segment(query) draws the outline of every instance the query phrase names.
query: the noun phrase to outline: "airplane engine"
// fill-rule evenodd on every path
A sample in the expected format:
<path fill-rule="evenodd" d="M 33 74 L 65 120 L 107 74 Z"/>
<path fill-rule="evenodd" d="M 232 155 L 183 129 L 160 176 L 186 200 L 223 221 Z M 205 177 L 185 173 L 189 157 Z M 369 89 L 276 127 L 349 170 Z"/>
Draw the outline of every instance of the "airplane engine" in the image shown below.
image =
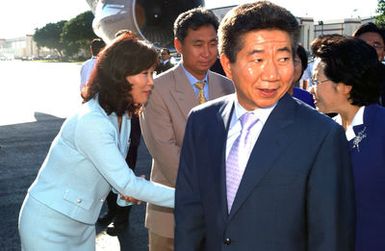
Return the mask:
<path fill-rule="evenodd" d="M 180 13 L 192 8 L 204 5 L 204 0 L 87 0 L 95 16 L 93 23 L 94 32 L 105 41 L 108 43 L 113 39 L 116 32 L 122 29 L 128 29 L 134 32 L 144 39 L 149 41 L 159 48 L 165 47 L 169 48 L 173 46 L 173 24 L 176 18 Z"/>

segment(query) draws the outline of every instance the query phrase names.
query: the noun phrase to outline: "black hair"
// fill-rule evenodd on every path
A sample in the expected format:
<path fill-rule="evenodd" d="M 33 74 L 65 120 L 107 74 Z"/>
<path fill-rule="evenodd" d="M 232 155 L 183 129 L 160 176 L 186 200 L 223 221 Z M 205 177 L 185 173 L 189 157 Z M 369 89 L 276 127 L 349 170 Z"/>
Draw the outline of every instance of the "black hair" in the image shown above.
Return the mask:
<path fill-rule="evenodd" d="M 83 100 L 84 102 L 88 101 L 98 95 L 99 103 L 108 115 L 114 112 L 119 116 L 126 112 L 130 115 L 137 114 L 140 110 L 141 104 L 136 104 L 131 96 L 132 84 L 127 81 L 127 76 L 135 75 L 157 64 L 158 56 L 155 47 L 146 41 L 140 40 L 131 32 L 125 32 L 120 35 L 108 46 L 100 53 L 95 66 L 91 74 Z"/>
<path fill-rule="evenodd" d="M 97 56 L 100 51 L 106 46 L 105 42 L 101 39 L 100 38 L 96 38 L 92 40 L 90 46 L 91 52 L 93 56 Z"/>
<path fill-rule="evenodd" d="M 353 32 L 353 36 L 356 37 L 358 37 L 365 33 L 372 32 L 372 33 L 376 33 L 380 35 L 383 41 L 384 44 L 385 42 L 385 38 L 382 30 L 375 24 L 371 22 L 370 22 L 360 25 L 357 30 Z"/>
<path fill-rule="evenodd" d="M 166 52 L 169 56 L 170 54 L 170 50 L 167 48 L 163 48 L 162 47 L 161 52 Z"/>
<path fill-rule="evenodd" d="M 308 65 L 308 58 L 307 53 L 303 46 L 299 45 L 297 47 L 296 53 L 298 56 L 301 62 L 302 70 L 301 75 L 297 81 L 302 77 L 303 73 L 306 69 Z"/>
<path fill-rule="evenodd" d="M 378 102 L 379 97 L 380 85 L 384 79 L 385 66 L 380 62 L 378 61 L 375 49 L 363 41 L 357 38 L 334 34 L 329 36 L 324 36 L 316 41 L 317 46 L 312 47 L 313 53 L 316 57 L 320 58 L 321 62 L 325 64 L 324 73 L 327 78 L 336 83 L 343 83 L 352 87 L 349 98 L 352 105 L 363 106 Z"/>
<path fill-rule="evenodd" d="M 189 29 L 196 30 L 201 27 L 204 26 L 212 25 L 217 32 L 219 24 L 218 19 L 213 12 L 202 7 L 197 7 L 182 13 L 177 17 L 174 23 L 174 35 L 179 41 L 183 42 L 187 35 Z"/>
<path fill-rule="evenodd" d="M 236 54 L 243 48 L 242 40 L 245 33 L 252 31 L 263 30 L 267 29 L 272 30 L 276 29 L 287 32 L 291 38 L 293 56 L 295 53 L 295 49 L 298 43 L 299 31 L 299 26 L 297 20 L 289 11 L 284 8 L 267 1 L 260 1 L 252 3 L 244 4 L 236 7 L 226 14 L 219 27 L 219 53 L 227 56 L 232 64 L 236 59 Z"/>

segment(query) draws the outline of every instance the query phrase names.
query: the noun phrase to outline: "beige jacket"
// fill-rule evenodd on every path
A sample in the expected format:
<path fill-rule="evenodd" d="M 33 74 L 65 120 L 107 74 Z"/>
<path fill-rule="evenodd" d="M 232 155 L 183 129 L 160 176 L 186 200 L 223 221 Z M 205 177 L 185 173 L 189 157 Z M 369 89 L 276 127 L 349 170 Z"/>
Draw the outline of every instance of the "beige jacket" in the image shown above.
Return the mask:
<path fill-rule="evenodd" d="M 181 63 L 158 77 L 154 80 L 154 88 L 148 103 L 140 119 L 143 138 L 150 153 L 153 158 L 151 176 L 151 180 L 170 186 L 175 187 L 176 178 L 178 169 L 180 152 L 184 135 L 187 118 L 189 113 L 192 108 L 198 105 L 198 100 L 183 70 Z M 156 206 L 152 204 L 148 204 L 146 212 L 145 226 L 152 232 L 165 237 L 174 238 L 174 217 L 172 209 Z M 209 98 L 211 100 L 234 92 L 232 81 L 216 73 L 209 71 L 208 74 Z"/>

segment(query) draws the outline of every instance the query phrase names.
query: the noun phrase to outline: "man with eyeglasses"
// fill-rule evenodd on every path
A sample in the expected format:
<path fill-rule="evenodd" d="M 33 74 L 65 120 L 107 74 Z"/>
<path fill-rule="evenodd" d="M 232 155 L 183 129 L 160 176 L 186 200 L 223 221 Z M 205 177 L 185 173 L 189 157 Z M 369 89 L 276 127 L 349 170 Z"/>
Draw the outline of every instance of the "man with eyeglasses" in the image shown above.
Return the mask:
<path fill-rule="evenodd" d="M 385 41 L 384 35 L 382 30 L 372 22 L 371 22 L 361 25 L 353 34 L 353 36 L 360 39 L 364 41 L 375 49 L 378 56 L 378 59 L 381 63 L 384 59 L 385 53 L 384 49 Z M 382 106 L 385 106 L 385 82 L 383 82 L 380 90 L 381 92 L 380 100 L 380 104 L 382 104 Z"/>

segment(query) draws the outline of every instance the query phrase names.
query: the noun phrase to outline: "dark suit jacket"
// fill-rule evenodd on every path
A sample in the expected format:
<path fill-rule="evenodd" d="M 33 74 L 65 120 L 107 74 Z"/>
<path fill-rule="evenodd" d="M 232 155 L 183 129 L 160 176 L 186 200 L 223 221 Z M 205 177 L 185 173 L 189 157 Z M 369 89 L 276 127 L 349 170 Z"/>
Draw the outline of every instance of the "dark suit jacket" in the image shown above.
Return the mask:
<path fill-rule="evenodd" d="M 313 95 L 309 92 L 303 89 L 296 87 L 294 87 L 293 90 L 293 94 L 292 96 L 300 100 L 314 108 L 315 108 L 314 100 Z"/>
<path fill-rule="evenodd" d="M 247 165 L 230 214 L 227 213 L 225 166 L 225 152 L 228 126 L 233 109 L 234 95 L 229 95 L 192 110 L 187 123 L 176 186 L 176 199 L 175 216 L 176 224 L 175 243 L 176 251 L 202 250 L 211 251 L 227 250 L 248 251 L 352 251 L 354 244 L 354 189 L 348 145 L 342 128 L 329 118 L 321 114 L 286 94 L 278 103 L 268 118 L 254 147 Z"/>
<path fill-rule="evenodd" d="M 163 63 L 159 63 L 155 70 L 157 73 L 158 74 L 159 74 L 166 71 L 174 66 L 170 61 L 171 60 L 167 61 L 164 65 Z"/>
<path fill-rule="evenodd" d="M 364 124 L 352 127 L 356 134 L 356 138 L 349 141 L 351 149 L 352 161 L 356 190 L 357 218 L 356 247 L 356 251 L 364 251 L 385 250 L 385 155 L 385 108 L 378 105 L 368 105 L 364 111 Z M 359 136 L 362 140 L 357 140 Z"/>

